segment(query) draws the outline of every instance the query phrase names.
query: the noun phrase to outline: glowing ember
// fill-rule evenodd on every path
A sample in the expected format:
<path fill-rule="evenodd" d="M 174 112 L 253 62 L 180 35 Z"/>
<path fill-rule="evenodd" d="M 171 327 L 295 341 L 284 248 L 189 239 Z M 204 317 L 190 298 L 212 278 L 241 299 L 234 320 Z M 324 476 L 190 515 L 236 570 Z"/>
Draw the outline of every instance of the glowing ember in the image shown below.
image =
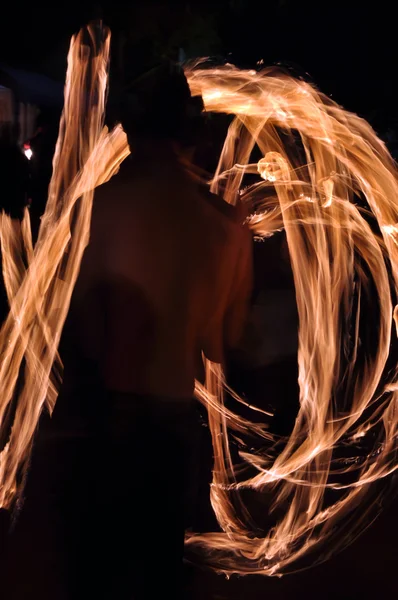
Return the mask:
<path fill-rule="evenodd" d="M 286 233 L 295 283 L 299 323 L 299 363 L 300 409 L 291 437 L 285 440 L 279 452 L 272 452 L 276 440 L 264 425 L 247 421 L 225 407 L 223 396 L 227 389 L 221 366 L 205 360 L 206 385 L 196 384 L 196 397 L 207 407 L 214 452 L 214 464 L 211 502 L 222 532 L 188 536 L 187 550 L 200 551 L 203 560 L 220 571 L 274 575 L 292 570 L 297 560 L 329 537 L 328 553 L 346 543 L 366 525 L 366 503 L 337 540 L 331 537 L 336 524 L 366 498 L 370 484 L 396 470 L 398 388 L 395 368 L 384 374 L 389 357 L 395 298 L 398 284 L 398 250 L 396 241 L 398 217 L 398 187 L 396 167 L 385 147 L 365 121 L 341 108 L 308 84 L 271 71 L 242 71 L 230 66 L 207 69 L 198 64 L 186 70 L 193 95 L 202 95 L 208 111 L 234 114 L 212 183 L 212 192 L 223 193 L 226 202 L 234 203 L 238 196 L 257 212 L 249 222 L 255 236 L 265 238 L 283 229 Z M 22 362 L 26 362 L 23 384 L 9 441 L 0 456 L 0 506 L 10 507 L 18 491 L 19 474 L 29 455 L 34 432 L 45 401 L 51 411 L 58 393 L 50 374 L 89 231 L 93 189 L 111 177 L 128 153 L 127 139 L 120 127 L 109 133 L 103 127 L 109 35 L 98 44 L 91 29 L 91 52 L 82 34 L 72 41 L 65 95 L 65 106 L 54 163 L 54 174 L 37 246 L 32 251 L 27 216 L 20 229 L 3 214 L 1 224 L 3 271 L 12 310 L 0 334 L 0 425 L 12 400 Z M 271 530 L 262 533 L 254 524 L 243 497 L 247 488 L 265 494 L 264 513 L 269 512 L 269 497 L 283 512 Z M 369 296 L 370 284 L 376 308 L 371 343 L 363 332 L 363 299 Z M 358 457 L 355 447 L 372 433 L 376 441 L 372 450 Z M 233 436 L 239 439 L 241 464 L 233 464 L 229 443 Z M 259 451 L 244 446 L 248 436 L 261 441 Z M 367 212 L 372 214 L 382 235 L 372 232 Z M 337 458 L 337 448 L 349 448 L 348 459 Z M 258 177 L 256 182 L 243 188 L 245 174 Z M 254 149 L 263 157 L 251 164 Z M 325 492 L 333 489 L 333 500 L 326 501 Z M 391 266 L 393 282 L 389 279 L 386 259 Z"/>
<path fill-rule="evenodd" d="M 33 156 L 33 152 L 31 148 L 29 147 L 25 148 L 24 149 L 24 153 L 27 159 L 30 160 L 31 160 L 32 156 Z"/>

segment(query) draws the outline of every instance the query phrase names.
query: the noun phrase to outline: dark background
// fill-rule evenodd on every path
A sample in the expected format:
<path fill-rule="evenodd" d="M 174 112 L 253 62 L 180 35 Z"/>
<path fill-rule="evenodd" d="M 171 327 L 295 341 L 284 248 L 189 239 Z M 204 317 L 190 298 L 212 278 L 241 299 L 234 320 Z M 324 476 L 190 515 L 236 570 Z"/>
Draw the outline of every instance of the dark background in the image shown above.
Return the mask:
<path fill-rule="evenodd" d="M 106 23 L 112 27 L 115 39 L 127 39 L 132 48 L 147 43 L 155 44 L 158 54 L 169 54 L 177 47 L 183 47 L 189 57 L 208 55 L 222 56 L 240 65 L 254 66 L 257 60 L 263 59 L 265 65 L 280 63 L 291 69 L 294 74 L 307 77 L 323 91 L 347 108 L 365 116 L 380 132 L 396 122 L 396 24 L 391 6 L 384 0 L 368 4 L 354 0 L 323 2 L 279 0 L 261 2 L 250 0 L 234 0 L 179 2 L 140 1 L 139 2 L 102 2 L 100 7 L 86 3 L 60 1 L 43 6 L 32 3 L 8 3 L 2 6 L 0 46 L 0 63 L 31 69 L 60 79 L 64 77 L 66 53 L 71 34 L 92 17 L 102 15 Z"/>

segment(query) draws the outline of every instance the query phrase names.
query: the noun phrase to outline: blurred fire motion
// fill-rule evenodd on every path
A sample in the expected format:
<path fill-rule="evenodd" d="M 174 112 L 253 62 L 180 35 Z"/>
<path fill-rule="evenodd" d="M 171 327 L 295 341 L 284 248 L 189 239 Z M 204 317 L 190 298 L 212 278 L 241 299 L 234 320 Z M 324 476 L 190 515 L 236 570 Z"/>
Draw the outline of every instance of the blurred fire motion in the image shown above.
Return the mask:
<path fill-rule="evenodd" d="M 229 391 L 220 365 L 206 361 L 206 385 L 196 384 L 196 397 L 207 407 L 214 452 L 214 466 L 211 499 L 221 532 L 187 536 L 187 552 L 198 552 L 208 565 L 226 573 L 282 574 L 294 569 L 298 559 L 325 540 L 333 539 L 327 554 L 349 542 L 367 523 L 366 498 L 372 483 L 391 474 L 397 467 L 397 372 L 390 355 L 398 281 L 398 180 L 395 162 L 367 122 L 346 111 L 305 82 L 271 70 L 243 71 L 230 66 L 211 68 L 199 62 L 185 69 L 193 95 L 202 95 L 207 111 L 234 114 L 212 183 L 212 190 L 233 204 L 238 197 L 255 210 L 249 220 L 254 235 L 266 238 L 283 229 L 286 233 L 295 284 L 299 321 L 299 363 L 300 409 L 292 434 L 276 455 L 272 450 L 277 440 L 267 426 L 245 420 L 224 406 L 224 394 Z M 43 404 L 52 410 L 59 390 L 52 375 L 54 362 L 60 364 L 57 348 L 85 246 L 88 242 L 94 188 L 110 178 L 129 152 L 126 136 L 120 126 L 110 132 L 103 127 L 110 37 L 107 30 L 100 39 L 92 26 L 72 40 L 65 91 L 65 105 L 54 161 L 54 174 L 37 244 L 33 250 L 27 213 L 20 228 L 3 214 L 0 225 L 4 277 L 11 308 L 0 334 L 0 426 L 7 422 L 7 412 L 16 400 L 15 416 L 0 456 L 0 507 L 10 507 L 16 497 Z M 273 506 L 284 507 L 283 514 L 269 531 L 258 532 L 243 498 L 247 489 L 272 497 Z M 364 312 L 364 298 L 375 298 L 374 323 L 368 324 Z M 239 465 L 232 460 L 229 442 L 235 435 L 241 442 Z M 333 537 L 338 522 L 352 512 L 355 516 L 345 530 Z M 371 439 L 373 444 L 367 453 L 357 450 L 361 442 Z M 244 440 L 261 439 L 261 449 L 251 450 L 252 443 Z M 343 446 L 347 452 L 342 459 L 337 450 Z M 247 174 L 256 182 L 243 185 Z M 15 398 L 20 372 L 24 375 Z M 372 326 L 373 336 L 367 336 L 367 325 Z"/>

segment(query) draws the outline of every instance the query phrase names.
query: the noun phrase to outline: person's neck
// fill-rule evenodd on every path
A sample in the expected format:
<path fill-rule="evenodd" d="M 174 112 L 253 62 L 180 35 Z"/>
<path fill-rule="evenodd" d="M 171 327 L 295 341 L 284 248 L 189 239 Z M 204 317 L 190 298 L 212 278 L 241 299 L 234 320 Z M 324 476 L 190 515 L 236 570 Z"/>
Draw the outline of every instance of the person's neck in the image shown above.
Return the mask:
<path fill-rule="evenodd" d="M 131 152 L 131 159 L 136 163 L 155 162 L 158 164 L 162 163 L 173 164 L 177 164 L 179 160 L 176 143 L 172 140 L 168 139 L 144 138 L 135 138 L 130 140 L 129 141 Z"/>

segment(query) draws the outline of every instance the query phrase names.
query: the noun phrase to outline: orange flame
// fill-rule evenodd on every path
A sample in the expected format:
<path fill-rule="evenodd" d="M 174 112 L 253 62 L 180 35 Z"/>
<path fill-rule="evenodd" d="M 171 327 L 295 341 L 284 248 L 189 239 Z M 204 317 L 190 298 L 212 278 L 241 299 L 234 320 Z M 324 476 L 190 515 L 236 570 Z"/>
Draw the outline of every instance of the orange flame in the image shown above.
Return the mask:
<path fill-rule="evenodd" d="M 260 180 L 242 191 L 240 198 L 258 209 L 249 222 L 256 236 L 266 237 L 284 228 L 286 233 L 295 283 L 299 322 L 299 363 L 300 409 L 293 432 L 278 456 L 270 460 L 269 445 L 261 452 L 240 452 L 243 463 L 255 469 L 256 475 L 236 481 L 228 447 L 215 440 L 227 439 L 228 422 L 210 419 L 215 457 L 211 502 L 224 533 L 192 536 L 187 543 L 210 551 L 207 561 L 223 572 L 281 574 L 307 552 L 331 534 L 333 526 L 362 500 L 372 482 L 396 470 L 397 409 L 396 372 L 377 409 L 369 413 L 389 358 L 393 313 L 390 285 L 385 258 L 389 258 L 397 290 L 397 253 L 395 224 L 398 220 L 398 188 L 396 167 L 384 145 L 365 121 L 345 111 L 306 83 L 268 70 L 260 72 L 241 71 L 230 66 L 208 70 L 199 66 L 187 72 L 193 94 L 202 94 L 207 110 L 234 114 L 212 185 L 213 192 L 223 191 L 227 202 L 235 202 L 245 174 L 259 172 Z M 267 535 L 254 537 L 252 525 L 244 512 L 232 509 L 231 498 L 244 489 L 275 490 L 274 504 L 288 507 L 283 517 Z M 361 343 L 359 331 L 360 295 L 366 291 L 370 281 L 374 283 L 379 310 L 375 351 L 367 355 L 364 366 L 360 369 L 358 359 Z M 338 445 L 362 436 L 366 431 L 376 431 L 381 422 L 383 429 L 377 452 L 371 452 L 359 466 L 355 460 L 343 469 L 332 453 Z M 223 412 L 223 380 L 220 368 L 211 370 L 212 411 Z M 383 236 L 383 241 L 376 236 L 354 201 L 355 197 L 363 198 L 377 221 Z M 331 505 L 324 500 L 327 487 L 345 491 L 343 497 Z M 356 474 L 351 483 L 336 483 L 336 474 L 342 476 L 350 471 Z M 356 533 L 367 522 L 364 509 L 352 529 Z M 256 165 L 249 162 L 256 146 L 263 156 Z M 341 405 L 337 402 L 342 384 L 350 395 Z M 335 546 L 348 543 L 350 531 L 342 532 Z M 353 332 L 346 327 L 353 322 Z"/>
<path fill-rule="evenodd" d="M 224 405 L 224 392 L 233 393 L 226 384 L 221 366 L 205 360 L 206 385 L 196 384 L 196 397 L 207 407 L 214 453 L 214 463 L 211 502 L 222 532 L 187 536 L 187 550 L 199 550 L 207 563 L 219 571 L 270 575 L 287 573 L 304 554 L 332 536 L 334 525 L 363 501 L 372 483 L 391 474 L 397 467 L 396 455 L 398 386 L 395 368 L 380 392 L 389 356 L 394 314 L 393 302 L 398 286 L 398 188 L 396 164 L 367 122 L 341 108 L 308 84 L 273 71 L 242 71 L 229 66 L 207 70 L 199 63 L 185 70 L 193 95 L 202 95 L 207 110 L 234 115 L 211 187 L 232 204 L 239 197 L 257 210 L 249 220 L 254 235 L 266 237 L 285 229 L 295 283 L 299 322 L 299 364 L 300 408 L 292 434 L 276 458 L 270 451 L 275 438 L 263 425 L 243 419 Z M 0 506 L 9 507 L 18 491 L 20 470 L 26 464 L 35 430 L 44 401 L 52 410 L 58 391 L 51 374 L 64 321 L 89 234 L 93 189 L 111 177 L 129 152 L 126 137 L 120 126 L 109 134 L 103 125 L 109 43 L 109 33 L 99 43 L 91 26 L 89 48 L 82 33 L 72 41 L 65 95 L 65 106 L 54 162 L 54 174 L 37 245 L 32 251 L 27 215 L 20 230 L 3 215 L 1 225 L 4 275 L 11 309 L 0 335 L 0 426 L 15 392 L 18 376 L 24 362 L 24 379 L 9 440 L 0 457 Z M 273 493 L 273 504 L 287 509 L 269 532 L 257 533 L 244 500 L 244 490 Z M 372 283 L 378 307 L 375 339 L 371 350 L 362 342 L 362 297 L 368 294 Z M 373 431 L 379 445 L 359 462 L 356 457 L 343 463 L 336 458 L 336 448 L 356 442 Z M 261 440 L 261 450 L 244 449 L 240 453 L 241 465 L 233 463 L 229 443 L 232 436 L 249 434 Z M 338 549 L 367 523 L 364 508 L 350 529 L 333 542 Z M 327 489 L 341 490 L 337 501 L 326 502 L 325 493 Z M 257 183 L 241 188 L 246 174 L 257 175 Z M 376 219 L 382 236 L 373 234 L 368 215 Z M 391 285 L 386 264 L 388 259 L 394 279 Z M 255 149 L 263 157 L 250 163 Z M 354 202 L 358 198 L 366 207 L 366 213 Z"/>
<path fill-rule="evenodd" d="M 103 127 L 110 35 L 105 31 L 103 40 L 98 40 L 96 29 L 90 27 L 72 39 L 68 60 L 69 64 L 65 90 L 65 104 L 53 164 L 53 173 L 46 210 L 41 225 L 37 244 L 32 252 L 26 212 L 21 228 L 29 262 L 27 270 L 22 263 L 15 224 L 3 214 L 1 231 L 3 255 L 3 272 L 10 304 L 10 313 L 0 333 L 0 377 L 1 387 L 0 410 L 0 426 L 3 422 L 15 393 L 19 375 L 23 370 L 23 383 L 18 395 L 16 413 L 8 441 L 0 456 L 0 506 L 9 508 L 18 490 L 23 470 L 29 455 L 36 427 L 44 402 L 52 412 L 58 392 L 51 369 L 57 357 L 57 348 L 84 250 L 88 242 L 93 194 L 94 188 L 111 177 L 129 151 L 125 134 L 119 127 L 109 134 Z"/>

